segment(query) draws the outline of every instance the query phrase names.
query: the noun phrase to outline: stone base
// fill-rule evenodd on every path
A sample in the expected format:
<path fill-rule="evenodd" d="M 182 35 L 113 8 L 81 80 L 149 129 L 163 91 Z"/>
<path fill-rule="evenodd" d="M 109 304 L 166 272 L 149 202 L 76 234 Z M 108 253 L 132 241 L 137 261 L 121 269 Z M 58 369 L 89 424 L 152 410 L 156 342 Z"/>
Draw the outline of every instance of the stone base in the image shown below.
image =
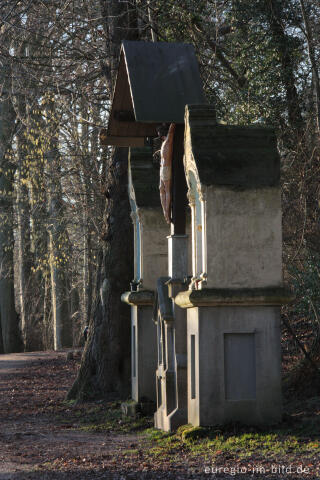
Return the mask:
<path fill-rule="evenodd" d="M 172 308 L 172 300 L 182 288 L 181 280 L 176 279 L 163 282 L 158 281 L 158 288 L 160 317 L 158 320 L 158 354 L 159 362 L 156 374 L 157 396 L 157 411 L 154 417 L 155 427 L 167 431 L 172 431 L 187 423 L 188 416 L 187 411 L 187 361 L 186 322 L 186 311 L 178 307 Z M 169 239 L 174 246 L 177 235 L 173 236 Z M 179 240 L 186 240 L 187 236 L 180 236 Z M 170 308 L 164 308 L 167 304 Z"/>
<path fill-rule="evenodd" d="M 231 422 L 238 422 L 249 425 L 269 425 L 278 423 L 282 416 L 281 387 L 280 322 L 280 314 L 279 307 L 201 307 L 188 309 L 188 422 L 195 426 L 210 426 L 227 424 Z"/>
<path fill-rule="evenodd" d="M 133 400 L 127 402 L 123 402 L 121 405 L 122 416 L 124 417 L 128 417 L 135 418 L 142 416 L 149 416 L 153 415 L 156 409 L 156 407 L 155 403 L 151 401 L 141 402 L 137 402 Z"/>
<path fill-rule="evenodd" d="M 177 372 L 167 370 L 163 371 L 161 365 L 157 370 L 156 374 L 158 390 L 158 408 L 154 415 L 154 420 L 155 428 L 170 432 L 175 430 L 188 422 L 187 399 L 187 370 L 184 364 L 182 368 L 177 361 Z"/>
<path fill-rule="evenodd" d="M 131 396 L 134 401 L 139 402 L 149 399 L 151 402 L 156 401 L 156 390 L 154 376 L 157 364 L 157 335 L 156 328 L 153 321 L 153 304 L 155 296 L 153 291 L 141 290 L 142 291 L 125 292 L 121 298 L 123 302 L 128 303 L 131 307 L 131 365 L 132 369 L 131 374 Z"/>
<path fill-rule="evenodd" d="M 154 422 L 155 428 L 170 432 L 175 430 L 179 427 L 187 423 L 187 418 L 188 416 L 187 409 L 176 408 L 175 410 L 168 415 L 166 413 L 165 408 L 159 408 L 154 415 Z"/>

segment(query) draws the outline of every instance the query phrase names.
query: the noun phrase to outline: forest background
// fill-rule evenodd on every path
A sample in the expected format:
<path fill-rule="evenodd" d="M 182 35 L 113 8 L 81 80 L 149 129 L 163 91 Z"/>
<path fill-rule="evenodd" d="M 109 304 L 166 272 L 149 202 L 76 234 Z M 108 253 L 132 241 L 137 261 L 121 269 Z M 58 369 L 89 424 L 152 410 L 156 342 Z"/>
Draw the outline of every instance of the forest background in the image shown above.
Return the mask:
<path fill-rule="evenodd" d="M 61 0 L 0 0 L 0 353 L 54 349 L 81 344 L 84 325 L 90 326 L 78 377 L 69 394 L 70 398 L 85 399 L 112 392 L 125 396 L 129 393 L 130 367 L 130 311 L 119 299 L 133 278 L 132 230 L 127 195 L 127 149 L 113 149 L 103 145 L 115 78 L 121 40 L 190 42 L 195 46 L 207 101 L 215 105 L 218 119 L 229 124 L 272 124 L 276 127 L 281 164 L 283 218 L 284 272 L 285 282 L 294 289 L 296 301 L 282 311 L 282 343 L 284 360 L 288 357 L 297 368 L 318 368 L 320 337 L 320 169 L 319 163 L 320 101 L 319 59 L 320 53 L 319 0 Z"/>

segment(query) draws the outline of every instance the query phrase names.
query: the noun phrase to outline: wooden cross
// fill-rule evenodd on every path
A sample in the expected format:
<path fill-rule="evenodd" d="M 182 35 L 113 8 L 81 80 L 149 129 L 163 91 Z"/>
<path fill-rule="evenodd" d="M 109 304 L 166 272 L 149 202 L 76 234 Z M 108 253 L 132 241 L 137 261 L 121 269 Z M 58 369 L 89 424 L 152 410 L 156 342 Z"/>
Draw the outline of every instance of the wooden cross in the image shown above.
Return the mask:
<path fill-rule="evenodd" d="M 186 232 L 186 219 L 187 197 L 187 186 L 183 163 L 184 147 L 184 124 L 177 124 L 174 135 L 172 166 L 172 212 L 171 235 L 184 235 Z"/>

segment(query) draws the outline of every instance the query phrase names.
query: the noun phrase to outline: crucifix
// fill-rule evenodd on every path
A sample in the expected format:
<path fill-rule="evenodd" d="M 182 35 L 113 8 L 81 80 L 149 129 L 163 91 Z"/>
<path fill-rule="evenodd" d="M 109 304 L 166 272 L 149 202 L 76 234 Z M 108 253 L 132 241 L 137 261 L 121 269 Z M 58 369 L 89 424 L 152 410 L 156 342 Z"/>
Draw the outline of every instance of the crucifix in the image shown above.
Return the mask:
<path fill-rule="evenodd" d="M 175 123 L 171 123 L 168 131 L 166 135 L 162 135 L 161 128 L 159 130 L 159 134 L 162 141 L 162 145 L 160 151 L 160 181 L 159 185 L 160 195 L 161 204 L 166 222 L 169 224 L 171 223 L 171 203 L 172 195 L 171 191 L 172 185 L 172 167 L 173 145 L 175 127 Z"/>
<path fill-rule="evenodd" d="M 162 208 L 167 223 L 171 225 L 171 234 L 181 235 L 185 235 L 185 217 L 187 202 L 186 198 L 187 186 L 184 172 L 183 161 L 183 149 L 184 125 L 171 123 L 167 133 L 164 133 L 164 127 L 157 128 L 159 135 L 163 143 L 161 147 L 160 180 L 159 188 Z"/>
<path fill-rule="evenodd" d="M 179 291 L 186 288 L 184 282 L 188 274 L 188 238 L 186 228 L 187 187 L 183 164 L 184 150 L 184 117 L 186 104 L 203 104 L 204 98 L 197 60 L 192 45 L 160 42 L 122 42 L 118 72 L 105 139 L 105 145 L 144 147 L 149 139 L 157 136 L 156 129 L 158 125 L 167 125 L 163 140 L 160 189 L 163 211 L 168 226 L 168 275 L 157 280 L 165 279 L 166 301 L 173 306 L 171 318 L 160 317 L 165 333 L 163 337 L 166 347 L 166 361 L 159 363 L 156 373 L 157 393 L 157 410 L 155 414 L 155 426 L 167 430 L 171 430 L 187 422 L 187 362 L 186 315 L 183 309 L 175 305 L 174 300 Z M 144 345 L 138 341 L 136 348 L 140 355 L 144 350 Z M 147 185 L 143 185 L 145 202 L 149 202 Z M 162 291 L 159 286 L 154 285 L 158 292 Z M 153 166 L 151 162 L 149 166 L 151 172 Z M 153 246 L 148 244 L 150 251 Z"/>
<path fill-rule="evenodd" d="M 184 147 L 184 125 L 171 123 L 167 132 L 158 127 L 158 133 L 163 142 L 161 147 L 160 180 L 159 188 L 162 208 L 166 221 L 170 226 L 170 233 L 168 237 L 168 279 L 167 283 L 169 296 L 172 302 L 173 321 L 157 319 L 161 327 L 160 340 L 164 341 L 164 351 L 167 359 L 165 371 L 161 361 L 157 371 L 158 381 L 158 391 L 161 390 L 161 402 L 158 401 L 158 408 L 155 414 L 155 427 L 167 430 L 171 430 L 184 423 L 187 417 L 187 406 L 186 369 L 187 359 L 186 326 L 185 312 L 180 308 L 176 308 L 174 301 L 175 296 L 184 288 L 183 283 L 188 274 L 188 238 L 186 231 L 187 186 L 183 163 Z"/>

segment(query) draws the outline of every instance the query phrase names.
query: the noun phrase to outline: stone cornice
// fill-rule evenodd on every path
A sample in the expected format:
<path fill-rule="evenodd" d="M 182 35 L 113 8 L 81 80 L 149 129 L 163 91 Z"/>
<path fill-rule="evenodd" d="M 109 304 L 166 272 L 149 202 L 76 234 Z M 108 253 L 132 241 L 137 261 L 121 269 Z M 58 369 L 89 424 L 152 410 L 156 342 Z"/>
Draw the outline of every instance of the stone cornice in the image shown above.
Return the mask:
<path fill-rule="evenodd" d="M 130 291 L 126 292 L 121 295 L 121 301 L 130 305 L 135 306 L 152 305 L 154 304 L 155 296 L 155 292 L 151 290 L 143 290 L 139 291 Z"/>
<path fill-rule="evenodd" d="M 212 307 L 229 306 L 280 306 L 293 301 L 294 295 L 287 289 L 283 287 L 268 287 L 264 288 L 241 288 L 237 289 L 219 288 L 210 288 L 199 290 L 189 290 L 181 292 L 175 297 L 175 303 L 182 308 L 187 308 L 208 306 Z"/>

